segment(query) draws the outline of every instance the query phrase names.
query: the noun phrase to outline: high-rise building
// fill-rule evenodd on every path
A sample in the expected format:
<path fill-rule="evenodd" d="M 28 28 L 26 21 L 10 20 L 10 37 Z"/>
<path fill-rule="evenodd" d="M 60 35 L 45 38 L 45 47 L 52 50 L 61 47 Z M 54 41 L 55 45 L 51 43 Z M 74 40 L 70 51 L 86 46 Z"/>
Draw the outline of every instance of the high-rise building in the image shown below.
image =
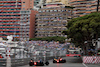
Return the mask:
<path fill-rule="evenodd" d="M 24 10 L 28 10 L 33 9 L 34 2 L 33 4 L 34 0 L 21 0 L 22 4 L 21 9 Z"/>
<path fill-rule="evenodd" d="M 34 6 L 38 5 L 41 0 L 34 0 Z"/>
<path fill-rule="evenodd" d="M 26 29 L 29 30 L 26 34 L 23 35 L 27 35 L 28 40 L 29 38 L 29 36 L 34 35 L 29 33 L 34 31 L 30 31 L 31 27 L 32 26 L 30 26 L 33 21 L 34 24 L 34 20 L 32 19 L 36 19 L 32 16 L 35 15 L 35 13 L 33 9 L 32 11 L 33 7 L 33 0 L 0 0 L 0 37 L 6 38 L 6 36 L 10 35 L 14 35 L 15 40 L 17 37 L 19 40 L 22 34 L 21 32 L 25 30 Z M 26 22 L 27 27 L 26 25 L 25 29 L 24 28 L 21 28 L 23 23 L 24 25 Z M 26 16 L 27 15 L 29 16 Z M 30 34 L 27 34 L 28 33 Z"/>
<path fill-rule="evenodd" d="M 29 40 L 30 38 L 34 38 L 35 36 L 35 26 L 34 28 L 35 24 L 35 16 L 37 12 L 38 11 L 30 10 L 21 10 L 20 13 L 21 17 L 20 18 L 20 40 Z"/>
<path fill-rule="evenodd" d="M 46 0 L 46 3 L 61 3 L 65 5 L 66 6 L 70 6 L 69 1 L 71 0 Z"/>
<path fill-rule="evenodd" d="M 38 9 L 42 8 L 45 3 L 46 3 L 46 0 L 34 0 L 34 9 Z"/>
<path fill-rule="evenodd" d="M 74 17 L 79 17 L 89 14 L 93 12 L 96 12 L 97 10 L 97 1 L 99 0 L 70 0 L 70 5 L 76 8 L 73 9 Z M 100 5 L 99 7 L 99 12 L 100 10 Z"/>
<path fill-rule="evenodd" d="M 20 32 L 20 28 L 19 30 L 20 27 L 20 23 L 19 25 L 20 21 L 20 16 L 21 4 L 21 0 L 11 0 L 13 1 L 7 0 L 0 0 L 0 37 L 6 38 L 7 35 L 17 35 L 14 37 L 19 38 Z"/>
<path fill-rule="evenodd" d="M 58 36 L 64 36 L 64 37 L 66 36 L 62 34 L 62 31 L 66 30 L 66 27 L 65 27 L 67 23 L 67 21 L 71 19 L 73 14 L 72 13 L 72 9 L 70 7 L 64 6 L 61 4 L 57 4 L 49 3 L 51 4 L 46 4 L 44 7 L 44 8 L 39 9 L 39 10 L 36 16 L 37 20 L 36 21 L 36 37 L 39 37 L 37 38 L 41 37 L 45 37 Z"/>

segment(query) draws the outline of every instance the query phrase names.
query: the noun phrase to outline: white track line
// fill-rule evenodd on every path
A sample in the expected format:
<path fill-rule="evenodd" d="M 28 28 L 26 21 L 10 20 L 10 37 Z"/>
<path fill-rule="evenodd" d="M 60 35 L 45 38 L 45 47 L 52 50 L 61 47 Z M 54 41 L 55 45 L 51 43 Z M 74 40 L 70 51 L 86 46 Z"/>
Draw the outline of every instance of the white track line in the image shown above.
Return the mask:
<path fill-rule="evenodd" d="M 85 67 L 88 67 L 86 64 L 82 63 Z"/>

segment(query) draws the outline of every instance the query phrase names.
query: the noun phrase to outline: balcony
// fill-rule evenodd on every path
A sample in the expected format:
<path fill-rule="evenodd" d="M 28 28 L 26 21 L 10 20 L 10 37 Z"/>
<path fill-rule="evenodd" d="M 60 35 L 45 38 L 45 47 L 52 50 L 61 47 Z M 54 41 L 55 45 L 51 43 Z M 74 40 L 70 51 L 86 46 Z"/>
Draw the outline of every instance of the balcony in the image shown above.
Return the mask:
<path fill-rule="evenodd" d="M 24 13 L 20 12 L 20 14 L 24 14 L 22 15 L 27 14 L 28 14 L 29 16 L 30 12 Z"/>
<path fill-rule="evenodd" d="M 17 1 L 0 1 L 0 3 L 12 3 Z M 21 0 L 19 0 L 16 2 L 21 2 Z"/>
<path fill-rule="evenodd" d="M 20 12 L 20 10 L 1 10 L 0 12 Z"/>
<path fill-rule="evenodd" d="M 7 36 L 0 36 L 0 37 L 5 38 L 7 38 Z"/>
<path fill-rule="evenodd" d="M 13 30 L 5 29 L 3 30 L 4 29 L 0 30 L 1 31 L 14 31 L 12 32 L 17 31 L 21 31 L 19 30 Z"/>
<path fill-rule="evenodd" d="M 19 20 L 0 20 L 0 22 L 17 22 L 21 20 Z"/>
<path fill-rule="evenodd" d="M 4 14 L 0 14 L 1 15 L 21 15 L 18 13 L 13 14 L 9 13 L 6 13 Z"/>
<path fill-rule="evenodd" d="M 0 28 L 15 28 L 14 26 L 0 26 Z M 18 28 L 19 28 L 21 27 L 17 26 L 15 27 Z"/>
<path fill-rule="evenodd" d="M 11 35 L 15 34 L 13 33 L 0 33 L 1 34 Z M 15 33 L 17 35 L 20 35 L 20 33 Z"/>
<path fill-rule="evenodd" d="M 24 19 L 22 20 L 22 19 L 19 21 L 23 22 L 22 21 L 28 21 Z"/>
<path fill-rule="evenodd" d="M 1 20 L 2 18 L 5 19 L 15 18 L 19 19 L 18 18 L 20 19 L 20 17 L 0 17 Z"/>
<path fill-rule="evenodd" d="M 1 8 L 0 9 L 21 9 L 21 7 L 3 7 Z"/>
<path fill-rule="evenodd" d="M 20 5 L 22 4 L 18 4 L 14 3 L 15 4 L 0 4 L 0 6 L 4 7 L 5 6 L 13 6 Z"/>

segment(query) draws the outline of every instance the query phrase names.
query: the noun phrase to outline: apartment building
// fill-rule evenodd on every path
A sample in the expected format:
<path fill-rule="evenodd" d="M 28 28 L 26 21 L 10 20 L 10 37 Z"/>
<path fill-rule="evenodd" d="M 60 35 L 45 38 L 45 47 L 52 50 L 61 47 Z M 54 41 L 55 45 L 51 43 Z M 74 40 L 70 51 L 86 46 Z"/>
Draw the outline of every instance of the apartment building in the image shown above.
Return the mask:
<path fill-rule="evenodd" d="M 34 0 L 34 9 L 38 9 L 43 8 L 43 6 L 46 2 L 46 0 Z"/>
<path fill-rule="evenodd" d="M 96 12 L 97 8 L 97 1 L 99 0 L 70 0 L 70 5 L 76 8 L 73 9 L 74 17 L 79 17 L 89 14 L 93 12 Z M 100 5 L 99 7 L 99 12 L 100 10 Z"/>
<path fill-rule="evenodd" d="M 52 4 L 46 4 L 44 7 L 44 8 L 39 9 L 39 10 L 36 16 L 37 20 L 36 21 L 36 35 L 35 35 L 38 39 L 40 37 L 44 37 L 59 36 L 64 36 L 64 37 L 66 36 L 62 34 L 62 31 L 67 29 L 65 28 L 67 27 L 65 27 L 68 21 L 69 20 L 73 17 L 72 10 L 70 7 L 64 6 L 62 5 L 64 4 L 58 4 L 60 3 L 56 4 L 58 3 L 54 4 L 50 3 Z"/>
<path fill-rule="evenodd" d="M 34 3 L 33 4 L 34 0 L 21 0 L 22 3 L 20 4 L 22 4 L 21 9 L 24 10 L 29 10 L 33 9 Z"/>
<path fill-rule="evenodd" d="M 65 5 L 66 6 L 70 6 L 70 5 L 69 1 L 71 0 L 46 0 L 46 3 L 61 3 Z"/>
<path fill-rule="evenodd" d="M 21 4 L 21 0 L 15 1 L 17 0 L 10 1 L 12 0 L 0 0 L 0 37 L 6 38 L 6 36 L 11 35 L 16 35 L 13 37 L 19 38 L 20 32 L 20 28 L 19 30 L 20 27 L 20 23 L 19 25 L 20 21 L 20 16 Z"/>
<path fill-rule="evenodd" d="M 20 13 L 21 17 L 20 18 L 20 40 L 29 40 L 30 38 L 34 38 L 35 36 L 35 16 L 37 12 L 38 11 L 30 10 L 21 10 Z"/>
<path fill-rule="evenodd" d="M 35 32 L 34 31 L 30 31 L 32 30 L 31 23 L 34 23 L 35 18 L 34 18 L 33 14 L 34 16 L 36 12 L 33 10 L 32 11 L 33 7 L 33 0 L 0 0 L 0 37 L 4 38 L 4 39 L 9 35 L 13 35 L 14 37 L 14 39 L 22 39 L 23 38 L 24 40 L 24 37 L 22 37 L 23 33 L 21 32 L 24 32 L 25 29 L 29 30 L 26 34 L 25 32 L 24 35 L 27 35 L 27 39 L 30 39 L 28 38 L 33 37 L 31 33 Z M 24 25 L 26 23 L 27 26 L 25 28 L 21 28 L 23 23 Z M 27 15 L 29 16 L 26 16 Z"/>

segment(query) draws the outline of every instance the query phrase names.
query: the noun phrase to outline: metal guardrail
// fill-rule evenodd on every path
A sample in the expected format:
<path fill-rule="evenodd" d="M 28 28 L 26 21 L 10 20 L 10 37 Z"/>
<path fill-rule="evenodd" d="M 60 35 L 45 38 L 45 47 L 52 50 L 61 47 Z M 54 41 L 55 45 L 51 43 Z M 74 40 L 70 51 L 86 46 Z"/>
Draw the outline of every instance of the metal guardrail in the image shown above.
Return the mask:
<path fill-rule="evenodd" d="M 14 48 L 16 47 L 11 48 L 10 47 L 8 51 L 7 47 L 3 56 L 6 56 L 1 59 L 0 60 L 0 67 L 9 67 L 10 64 L 10 67 L 15 67 L 20 66 L 27 65 L 31 59 L 38 61 L 38 60 L 42 59 L 43 61 L 46 60 L 50 60 L 54 58 L 54 57 L 58 57 L 66 54 L 64 52 L 63 50 L 59 50 L 56 48 L 49 48 L 45 46 L 46 43 L 44 45 L 44 46 L 40 46 L 35 43 L 31 44 L 33 43 L 29 43 L 25 42 L 24 45 L 24 46 L 23 45 L 19 43 L 20 44 L 17 44 L 21 46 Z M 10 55 L 10 60 L 6 59 L 8 55 L 9 57 Z M 37 59 L 34 58 L 35 56 L 36 58 Z M 24 48 L 22 48 L 23 46 Z"/>
<path fill-rule="evenodd" d="M 20 66 L 27 65 L 31 59 L 35 60 L 33 56 L 32 58 L 26 58 L 18 59 L 12 58 L 11 61 L 11 67 L 16 67 Z M 7 59 L 0 59 L 0 67 L 6 67 Z M 46 60 L 50 60 L 54 58 L 55 56 L 50 57 L 46 57 Z M 41 60 L 44 61 L 44 57 L 41 57 L 39 56 L 35 58 L 39 59 L 43 59 Z M 60 57 L 58 56 L 56 56 L 56 57 Z M 63 57 L 65 56 L 60 56 L 62 57 Z"/>
<path fill-rule="evenodd" d="M 0 58 L 0 67 L 6 67 L 6 59 L 2 58 L 1 60 Z"/>
<path fill-rule="evenodd" d="M 51 57 L 50 52 L 47 52 L 44 56 L 43 54 L 37 55 L 33 55 L 33 57 L 28 57 L 30 58 L 26 57 L 28 58 L 11 58 L 11 67 L 15 67 L 27 65 L 31 59 L 35 60 L 36 61 L 40 60 L 41 58 L 43 62 L 44 60 L 47 61 L 45 60 L 50 60 L 54 58 L 55 57 L 60 57 L 58 56 L 63 57 L 65 56 L 62 51 L 61 54 L 62 52 L 61 56 L 59 50 L 57 53 L 52 55 Z M 1 60 L 0 58 L 0 67 L 7 67 L 7 59 L 2 58 Z M 34 58 L 35 56 L 36 58 L 37 59 Z M 62 56 L 62 55 L 63 55 L 64 56 Z"/>
<path fill-rule="evenodd" d="M 20 66 L 27 65 L 31 59 L 35 60 L 34 59 L 33 57 L 31 58 L 27 58 L 17 59 L 11 59 L 11 67 L 16 67 Z M 46 57 L 46 60 L 50 60 L 54 58 L 56 56 L 51 56 L 53 57 Z M 38 59 L 42 59 L 44 62 L 44 57 L 37 57 Z M 65 56 L 60 56 L 63 57 Z M 57 57 L 59 57 L 58 55 Z"/>
<path fill-rule="evenodd" d="M 14 59 L 11 59 L 11 67 L 23 66 L 24 65 L 28 64 L 31 58 L 27 58 L 17 59 L 12 58 Z"/>

